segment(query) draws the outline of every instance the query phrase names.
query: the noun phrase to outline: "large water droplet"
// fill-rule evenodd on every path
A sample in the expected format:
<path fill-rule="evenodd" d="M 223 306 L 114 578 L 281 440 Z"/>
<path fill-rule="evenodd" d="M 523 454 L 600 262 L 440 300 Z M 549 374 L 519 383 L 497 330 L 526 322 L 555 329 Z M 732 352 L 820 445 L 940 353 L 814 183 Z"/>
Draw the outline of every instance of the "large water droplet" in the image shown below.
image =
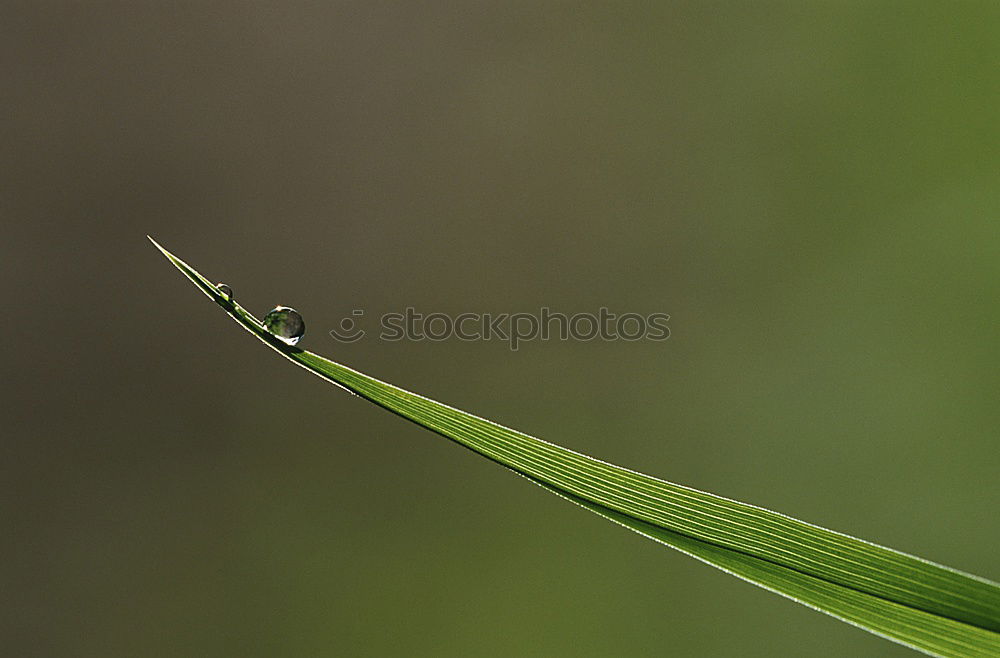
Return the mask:
<path fill-rule="evenodd" d="M 264 316 L 263 324 L 273 335 L 290 345 L 294 345 L 301 339 L 305 332 L 305 326 L 302 316 L 293 308 L 278 305 Z"/>
<path fill-rule="evenodd" d="M 233 299 L 233 292 L 232 288 L 228 285 L 224 283 L 219 283 L 215 285 L 218 290 L 227 300 L 232 301 Z"/>

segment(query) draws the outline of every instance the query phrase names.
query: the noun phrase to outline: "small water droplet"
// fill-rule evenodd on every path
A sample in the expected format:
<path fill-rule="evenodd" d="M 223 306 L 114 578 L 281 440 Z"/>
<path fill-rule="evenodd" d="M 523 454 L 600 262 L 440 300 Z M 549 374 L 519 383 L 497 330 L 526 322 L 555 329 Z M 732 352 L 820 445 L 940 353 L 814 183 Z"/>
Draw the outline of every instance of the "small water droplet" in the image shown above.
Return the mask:
<path fill-rule="evenodd" d="M 227 284 L 219 282 L 221 283 L 216 284 L 216 287 L 220 293 L 230 301 L 234 300 L 233 299 L 233 291 L 231 287 Z"/>
<path fill-rule="evenodd" d="M 278 305 L 264 316 L 263 324 L 271 333 L 284 342 L 290 345 L 294 345 L 301 339 L 305 332 L 305 326 L 302 316 L 293 308 Z"/>

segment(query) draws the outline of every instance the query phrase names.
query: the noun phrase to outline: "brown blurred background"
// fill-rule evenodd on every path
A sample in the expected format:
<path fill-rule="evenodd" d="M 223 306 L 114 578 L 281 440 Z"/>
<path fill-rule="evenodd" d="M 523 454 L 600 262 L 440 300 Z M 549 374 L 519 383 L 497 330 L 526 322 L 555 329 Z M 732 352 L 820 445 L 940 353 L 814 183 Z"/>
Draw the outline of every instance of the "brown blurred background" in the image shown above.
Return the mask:
<path fill-rule="evenodd" d="M 310 329 L 302 345 L 394 383 L 565 445 L 658 476 L 764 506 L 983 575 L 998 579 L 1000 254 L 997 117 L 1000 4 L 989 2 L 708 3 L 4 2 L 0 31 L 3 107 L 0 269 L 8 307 L 4 353 L 0 644 L 10 656 L 903 656 L 909 651 L 727 576 L 579 510 L 480 458 L 293 368 L 238 329 L 161 258 L 143 236 L 151 234 L 260 314 L 279 302 L 302 310 Z M 325 333 L 352 311 L 531 312 L 544 304 L 558 311 L 667 312 L 673 336 L 666 343 L 534 342 L 513 353 L 502 342 L 336 343 Z"/>

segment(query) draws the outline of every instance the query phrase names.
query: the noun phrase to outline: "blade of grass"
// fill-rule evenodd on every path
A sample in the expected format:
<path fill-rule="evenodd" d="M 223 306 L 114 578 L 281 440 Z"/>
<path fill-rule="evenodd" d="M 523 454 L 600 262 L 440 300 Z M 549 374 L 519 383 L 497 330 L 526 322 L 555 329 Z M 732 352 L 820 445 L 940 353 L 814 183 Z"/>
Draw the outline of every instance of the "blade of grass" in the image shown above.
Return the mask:
<path fill-rule="evenodd" d="M 221 306 L 238 323 L 284 357 L 316 375 L 513 470 L 554 493 L 615 522 L 748 581 L 891 640 L 936 656 L 1000 656 L 1000 584 L 763 509 L 645 475 L 574 452 L 380 381 L 318 355 L 287 344 L 272 336 L 254 316 L 219 292 L 212 283 L 150 238 L 160 251 L 203 292 Z"/>

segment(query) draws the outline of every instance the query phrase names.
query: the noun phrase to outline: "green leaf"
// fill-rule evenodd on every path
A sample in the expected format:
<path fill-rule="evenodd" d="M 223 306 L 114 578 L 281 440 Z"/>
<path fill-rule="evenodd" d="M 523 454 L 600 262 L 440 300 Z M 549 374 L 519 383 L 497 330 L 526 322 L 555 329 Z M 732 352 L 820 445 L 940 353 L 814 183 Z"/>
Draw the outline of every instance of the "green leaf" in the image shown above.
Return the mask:
<path fill-rule="evenodd" d="M 286 344 L 271 335 L 253 315 L 221 294 L 211 282 L 153 241 L 166 257 L 237 322 L 278 353 L 312 373 L 505 466 L 558 495 L 619 524 L 748 581 L 891 640 L 937 656 L 1000 656 L 1000 584 L 763 509 L 651 477 L 574 452 L 380 381 L 318 355 Z"/>

